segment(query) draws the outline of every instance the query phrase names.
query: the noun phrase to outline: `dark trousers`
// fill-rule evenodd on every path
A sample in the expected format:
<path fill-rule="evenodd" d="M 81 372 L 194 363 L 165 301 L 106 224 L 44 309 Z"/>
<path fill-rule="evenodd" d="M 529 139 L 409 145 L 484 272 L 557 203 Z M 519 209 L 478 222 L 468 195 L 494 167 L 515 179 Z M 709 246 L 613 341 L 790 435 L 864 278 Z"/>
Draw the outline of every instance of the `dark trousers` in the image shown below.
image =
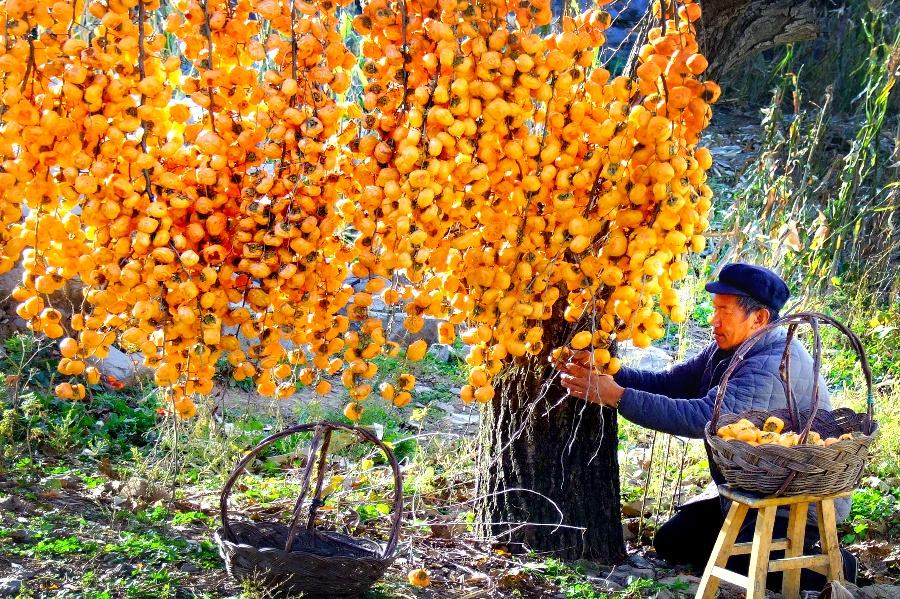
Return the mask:
<path fill-rule="evenodd" d="M 712 498 L 688 504 L 679 508 L 676 514 L 659 528 L 654 539 L 654 545 L 658 556 L 671 564 L 686 565 L 702 572 L 710 557 L 717 537 L 725 518 L 718 498 Z M 827 577 L 804 568 L 801 574 L 801 590 L 821 590 L 827 582 Z M 810 554 L 822 553 L 816 545 L 819 539 L 818 526 L 807 524 L 803 553 Z M 750 542 L 753 538 L 756 521 L 756 510 L 750 509 L 736 542 Z M 747 575 L 750 555 L 746 554 L 730 558 L 727 565 L 728 569 Z M 775 520 L 773 537 L 784 538 L 787 532 L 788 517 L 779 515 Z M 777 592 L 781 592 L 782 572 L 768 574 L 766 587 Z M 783 558 L 784 550 L 772 551 L 771 559 Z M 849 564 L 845 556 L 845 570 Z"/>

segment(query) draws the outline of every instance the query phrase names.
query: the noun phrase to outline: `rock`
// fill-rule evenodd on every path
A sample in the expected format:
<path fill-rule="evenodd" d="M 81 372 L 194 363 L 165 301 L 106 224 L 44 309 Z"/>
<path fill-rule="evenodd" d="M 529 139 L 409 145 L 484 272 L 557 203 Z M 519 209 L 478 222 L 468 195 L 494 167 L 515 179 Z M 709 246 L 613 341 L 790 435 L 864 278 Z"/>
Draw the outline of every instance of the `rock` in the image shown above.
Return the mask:
<path fill-rule="evenodd" d="M 139 477 L 132 477 L 126 481 L 121 490 L 122 493 L 127 497 L 134 500 L 140 500 L 145 503 L 151 503 L 157 501 L 166 497 L 166 492 L 149 481 Z"/>
<path fill-rule="evenodd" d="M 661 589 L 651 596 L 651 599 L 674 599 L 674 594 L 668 589 Z"/>
<path fill-rule="evenodd" d="M 634 347 L 630 342 L 624 342 L 618 345 L 619 350 L 619 354 L 625 364 L 630 367 L 642 370 L 659 371 L 668 369 L 674 361 L 672 356 L 667 352 L 659 348 L 651 346 L 643 349 Z"/>
<path fill-rule="evenodd" d="M 436 343 L 429 346 L 428 350 L 428 354 L 438 361 L 446 363 L 451 361 L 455 356 L 453 349 L 450 345 L 441 343 Z"/>
<path fill-rule="evenodd" d="M 632 531 L 629 525 L 625 523 L 622 524 L 623 534 L 623 540 L 626 542 L 634 540 L 636 538 L 636 534 Z"/>
<path fill-rule="evenodd" d="M 23 581 L 27 581 L 33 579 L 37 574 L 32 570 L 27 569 L 20 564 L 11 562 L 13 576 Z"/>
<path fill-rule="evenodd" d="M 865 599 L 897 599 L 900 595 L 900 585 L 878 584 L 861 587 L 856 587 L 846 583 L 847 590 L 853 594 L 854 598 Z"/>
<path fill-rule="evenodd" d="M 190 562 L 187 562 L 180 566 L 179 571 L 186 573 L 191 573 L 198 572 L 199 568 L 194 564 Z"/>
<path fill-rule="evenodd" d="M 382 322 L 383 329 L 390 332 L 388 336 L 389 340 L 403 343 L 405 345 L 411 343 L 420 339 L 424 339 L 429 345 L 439 343 L 438 326 L 441 320 L 431 317 L 424 317 L 424 326 L 416 333 L 411 333 L 407 331 L 403 325 L 406 315 L 405 311 L 399 309 L 393 313 L 370 310 L 369 316 L 375 318 L 379 318 Z"/>
<path fill-rule="evenodd" d="M 644 568 L 631 566 L 626 564 L 622 564 L 615 567 L 608 577 L 608 579 L 624 587 L 629 585 L 637 579 L 649 579 L 651 580 L 655 578 L 655 570 L 651 567 Z"/>
<path fill-rule="evenodd" d="M 636 553 L 627 558 L 635 568 L 640 568 L 653 570 L 653 566 L 648 559 Z"/>
<path fill-rule="evenodd" d="M 602 593 L 616 593 L 622 590 L 624 586 L 608 578 L 604 578 L 588 577 L 589 582 L 594 586 Z"/>
<path fill-rule="evenodd" d="M 109 354 L 98 363 L 97 367 L 104 376 L 111 376 L 127 386 L 136 382 L 140 379 L 150 375 L 152 371 L 143 365 L 143 356 L 138 353 L 128 355 L 115 347 L 110 347 Z"/>
<path fill-rule="evenodd" d="M 18 596 L 21 590 L 23 581 L 17 578 L 9 577 L 0 579 L 0 597 L 14 597 Z"/>
<path fill-rule="evenodd" d="M 445 412 L 450 415 L 455 414 L 456 410 L 454 405 L 444 402 L 436 400 L 430 402 L 430 406 L 441 410 Z"/>
<path fill-rule="evenodd" d="M 453 413 L 450 418 L 453 424 L 465 426 L 472 425 L 477 425 L 480 419 L 480 415 L 478 410 L 475 410 L 471 413 Z"/>
<path fill-rule="evenodd" d="M 29 530 L 23 529 L 14 529 L 9 534 L 9 538 L 17 543 L 26 543 L 30 541 L 33 536 Z"/>
<path fill-rule="evenodd" d="M 0 500 L 0 511 L 10 511 L 14 512 L 19 511 L 24 507 L 21 501 L 16 497 L 11 495 Z"/>

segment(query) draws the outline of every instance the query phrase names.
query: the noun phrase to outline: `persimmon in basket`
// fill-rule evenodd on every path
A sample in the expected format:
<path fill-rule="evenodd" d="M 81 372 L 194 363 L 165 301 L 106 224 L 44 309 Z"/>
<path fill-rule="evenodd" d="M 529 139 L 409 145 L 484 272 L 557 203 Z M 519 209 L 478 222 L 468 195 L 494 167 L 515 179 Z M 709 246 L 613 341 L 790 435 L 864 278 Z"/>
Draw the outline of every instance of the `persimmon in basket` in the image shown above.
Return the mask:
<path fill-rule="evenodd" d="M 720 427 L 717 431 L 717 436 L 728 441 L 742 441 L 752 445 L 774 444 L 789 447 L 800 445 L 800 435 L 792 431 L 783 432 L 785 422 L 776 416 L 768 416 L 761 429 L 748 419 L 741 419 L 734 423 Z M 805 445 L 829 446 L 842 440 L 850 439 L 859 433 L 845 433 L 837 437 L 830 437 L 823 439 L 820 434 L 814 431 L 809 431 Z"/>

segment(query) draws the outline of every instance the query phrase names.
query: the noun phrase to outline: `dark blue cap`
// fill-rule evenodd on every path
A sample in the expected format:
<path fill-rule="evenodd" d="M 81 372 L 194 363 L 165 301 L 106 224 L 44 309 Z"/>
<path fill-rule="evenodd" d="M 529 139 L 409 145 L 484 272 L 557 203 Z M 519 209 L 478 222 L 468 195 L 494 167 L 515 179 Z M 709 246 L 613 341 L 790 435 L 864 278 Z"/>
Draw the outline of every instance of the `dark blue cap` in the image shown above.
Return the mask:
<path fill-rule="evenodd" d="M 738 295 L 750 297 L 778 312 L 788 300 L 790 293 L 787 285 L 781 277 L 772 271 L 760 266 L 742 263 L 731 263 L 724 266 L 720 271 L 718 280 L 706 284 L 705 289 L 709 292 L 716 294 Z"/>

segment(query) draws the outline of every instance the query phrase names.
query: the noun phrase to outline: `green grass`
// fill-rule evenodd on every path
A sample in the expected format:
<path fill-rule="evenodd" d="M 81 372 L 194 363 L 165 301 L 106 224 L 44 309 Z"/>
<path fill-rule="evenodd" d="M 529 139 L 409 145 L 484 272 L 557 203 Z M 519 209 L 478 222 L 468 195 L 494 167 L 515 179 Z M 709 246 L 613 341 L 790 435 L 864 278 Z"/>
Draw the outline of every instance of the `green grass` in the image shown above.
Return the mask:
<path fill-rule="evenodd" d="M 568 599 L 637 599 L 641 597 L 648 597 L 663 590 L 676 591 L 686 591 L 690 586 L 682 581 L 677 581 L 670 584 L 664 584 L 653 580 L 641 578 L 635 578 L 624 589 L 612 593 L 599 591 L 590 583 L 584 566 L 578 563 L 574 565 L 555 559 L 549 558 L 538 564 L 530 564 L 525 566 L 527 571 L 559 587 L 561 593 Z"/>
<path fill-rule="evenodd" d="M 73 554 L 90 554 L 95 553 L 98 547 L 96 543 L 83 540 L 76 536 L 72 535 L 67 537 L 41 540 L 29 550 L 25 552 L 30 556 L 41 557 L 58 557 L 67 556 Z"/>
<path fill-rule="evenodd" d="M 851 511 L 848 520 L 843 526 L 849 530 L 842 537 L 843 543 L 851 543 L 855 541 L 872 537 L 873 529 L 880 529 L 880 536 L 884 537 L 889 528 L 900 528 L 900 488 L 894 488 L 889 492 L 885 492 L 877 488 L 862 488 L 854 491 Z"/>

